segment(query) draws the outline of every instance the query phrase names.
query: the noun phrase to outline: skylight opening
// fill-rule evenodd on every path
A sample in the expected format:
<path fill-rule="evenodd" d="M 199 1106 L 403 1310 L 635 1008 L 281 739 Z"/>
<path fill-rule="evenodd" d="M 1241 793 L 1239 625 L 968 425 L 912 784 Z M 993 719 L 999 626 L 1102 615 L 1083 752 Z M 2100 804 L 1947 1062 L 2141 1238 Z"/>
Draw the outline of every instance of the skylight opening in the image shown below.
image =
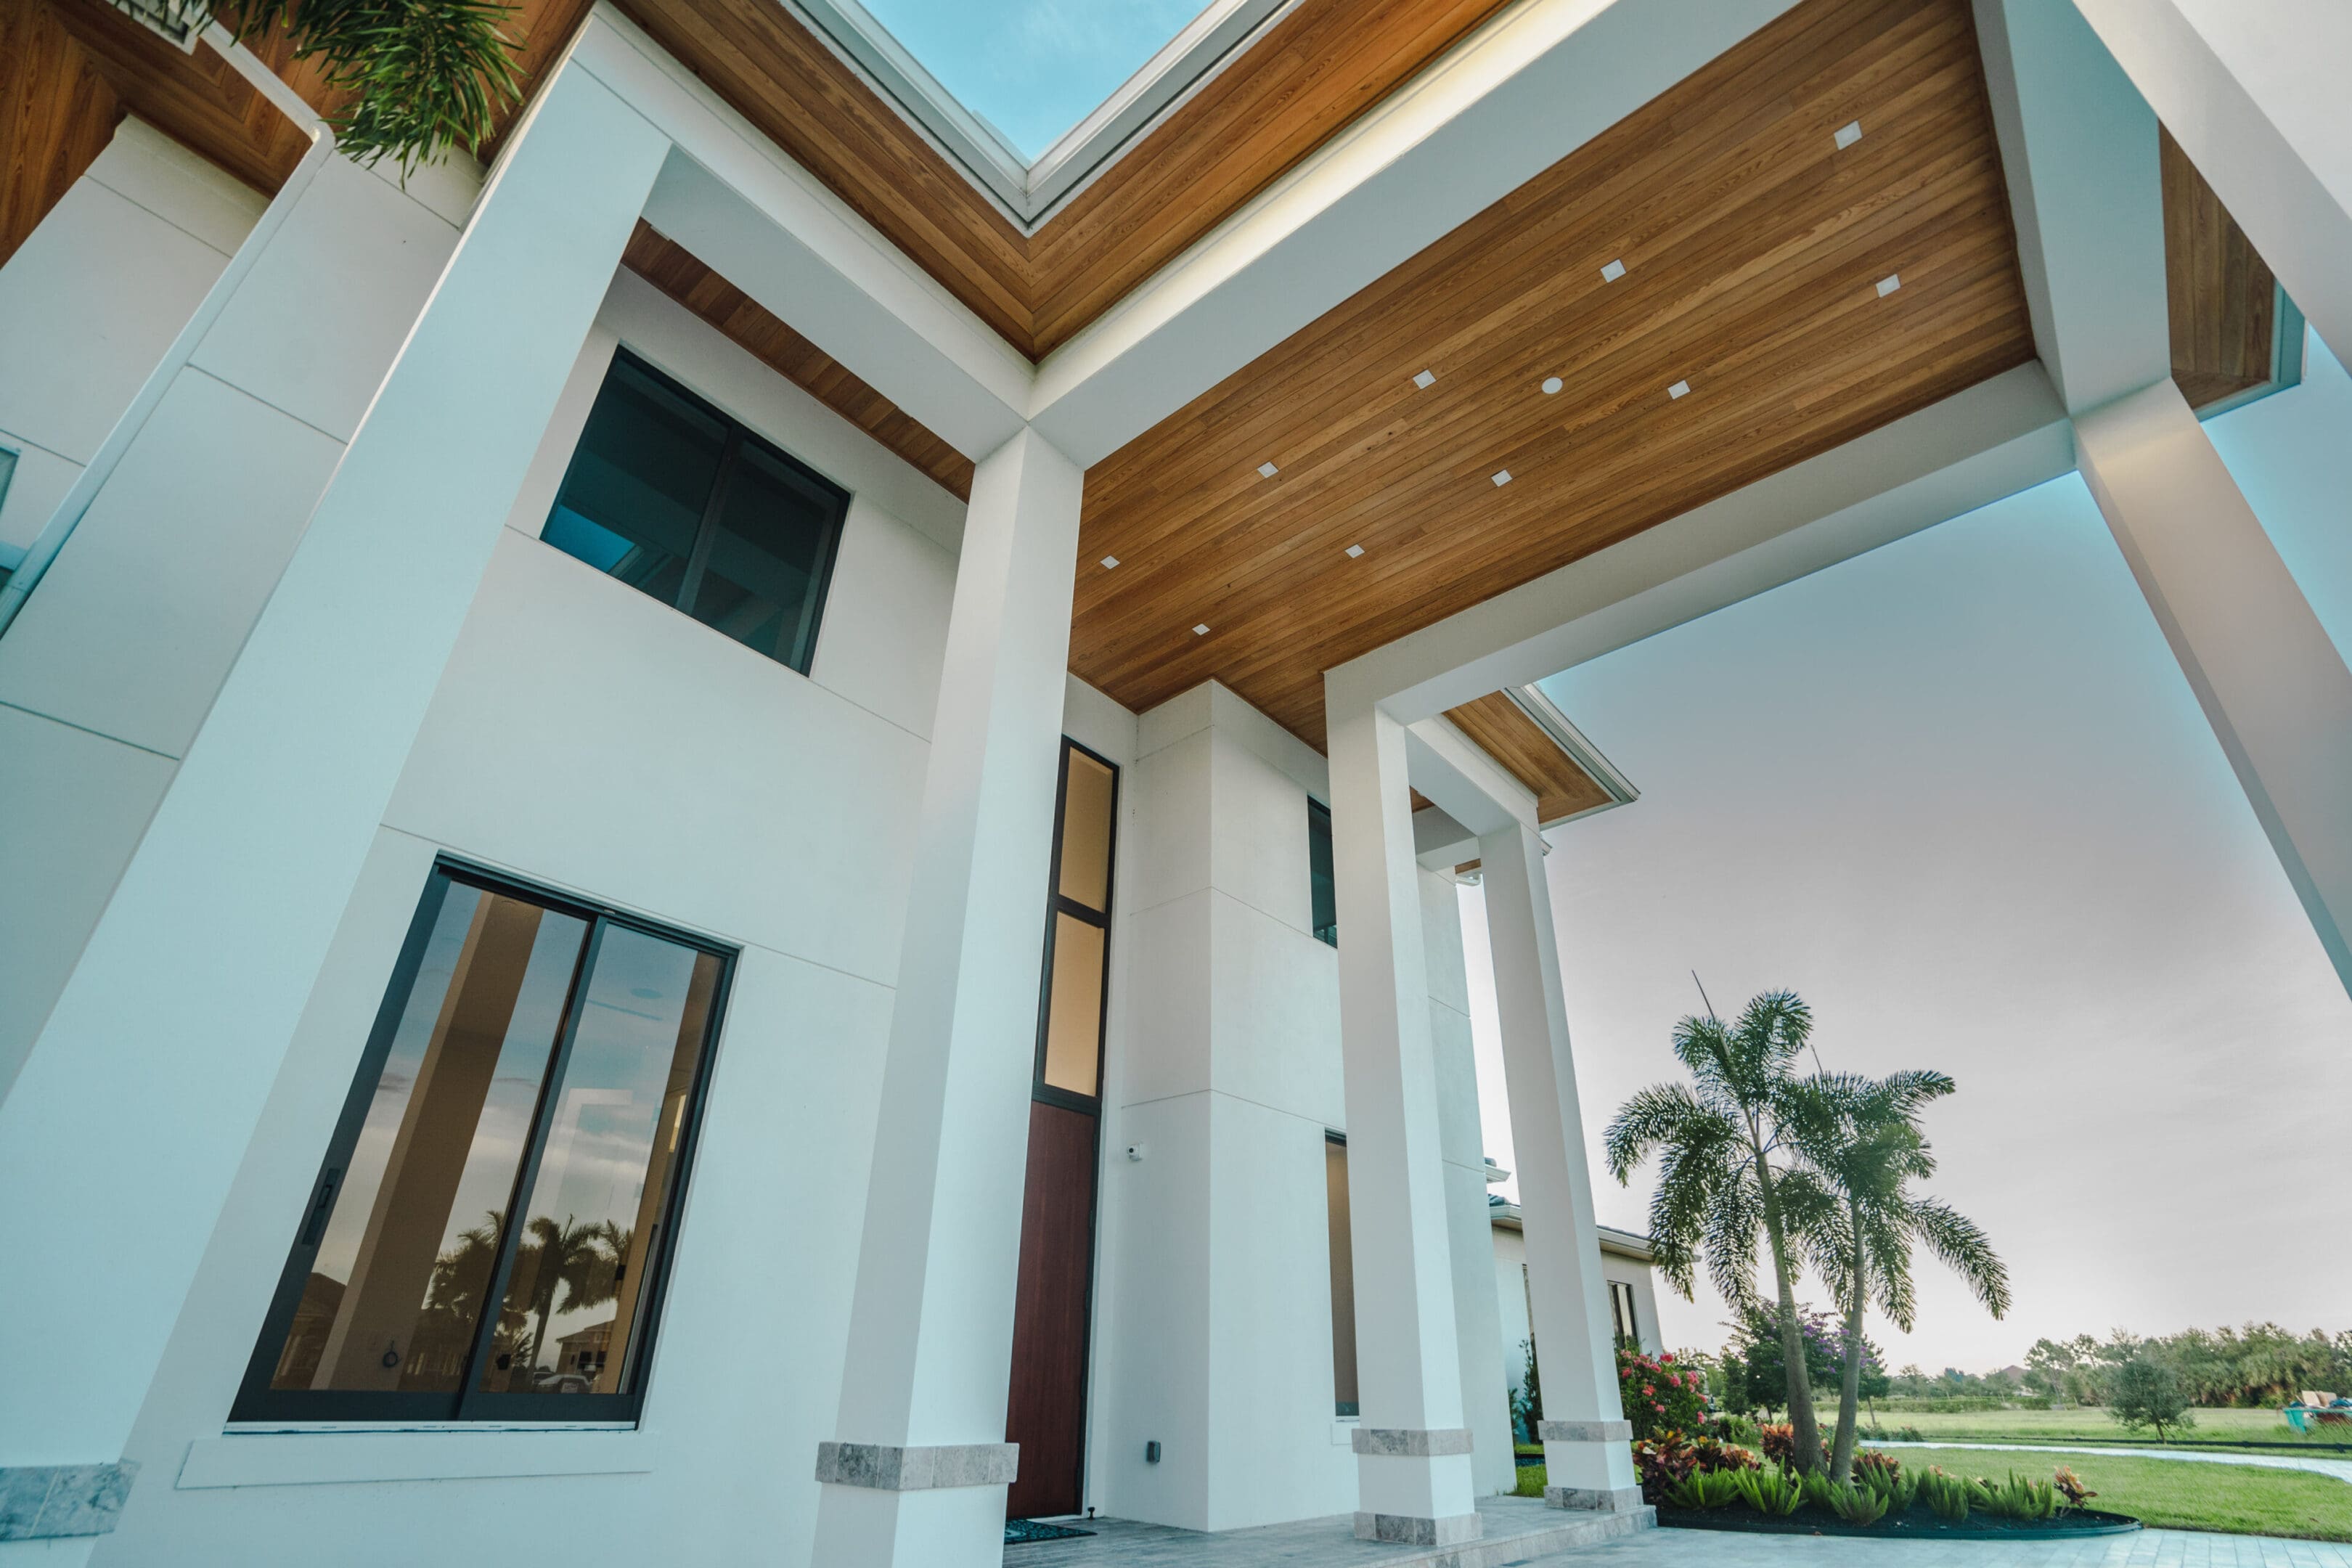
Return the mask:
<path fill-rule="evenodd" d="M 1286 0 L 799 0 L 800 8 L 1018 221 L 1033 229 L 1065 198 L 1286 9 Z"/>

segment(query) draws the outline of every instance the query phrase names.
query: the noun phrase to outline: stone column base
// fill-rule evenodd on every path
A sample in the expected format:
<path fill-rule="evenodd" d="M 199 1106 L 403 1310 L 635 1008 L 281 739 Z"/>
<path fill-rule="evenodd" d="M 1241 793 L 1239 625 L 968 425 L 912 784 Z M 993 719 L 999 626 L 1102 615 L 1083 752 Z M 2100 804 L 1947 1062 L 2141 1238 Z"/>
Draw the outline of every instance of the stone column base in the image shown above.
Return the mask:
<path fill-rule="evenodd" d="M 1538 1440 L 1544 1443 L 1554 1442 L 1631 1443 L 1633 1434 L 1630 1420 L 1597 1421 L 1544 1420 L 1538 1422 Z"/>
<path fill-rule="evenodd" d="M 93 1536 L 114 1531 L 140 1466 L 133 1460 L 104 1465 L 0 1468 L 0 1542 Z"/>
<path fill-rule="evenodd" d="M 1017 1445 L 1006 1444 L 904 1447 L 827 1441 L 820 1444 L 815 1476 L 821 1483 L 892 1491 L 1009 1485 L 1017 1474 Z"/>
<path fill-rule="evenodd" d="M 1354 1536 L 1359 1539 L 1404 1544 L 1436 1546 L 1459 1544 L 1481 1539 L 1484 1521 L 1475 1512 L 1437 1519 L 1358 1511 L 1354 1517 Z"/>
<path fill-rule="evenodd" d="M 1550 1508 L 1611 1512 L 1630 1512 L 1645 1507 L 1639 1486 L 1615 1489 L 1595 1489 L 1548 1486 L 1545 1491 L 1545 1503 Z"/>

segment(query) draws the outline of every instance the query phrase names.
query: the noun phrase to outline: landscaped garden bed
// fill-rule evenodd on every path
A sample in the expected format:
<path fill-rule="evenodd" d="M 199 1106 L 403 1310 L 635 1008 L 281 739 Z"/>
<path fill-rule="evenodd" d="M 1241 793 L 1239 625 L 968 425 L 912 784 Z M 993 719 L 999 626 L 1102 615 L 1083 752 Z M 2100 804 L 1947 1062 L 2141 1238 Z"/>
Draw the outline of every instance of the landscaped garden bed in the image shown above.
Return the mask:
<path fill-rule="evenodd" d="M 1804 1505 L 1788 1517 L 1769 1517 L 1738 1505 L 1710 1510 L 1676 1508 L 1670 1504 L 1657 1507 L 1657 1521 L 1660 1527 L 1832 1536 L 1864 1536 L 1891 1539 L 1948 1540 L 1973 1539 L 2032 1540 L 2123 1533 L 2141 1530 L 2141 1521 L 2128 1516 L 2087 1509 L 2068 1509 L 2042 1520 L 2007 1519 L 1973 1513 L 1962 1520 L 1948 1521 L 1916 1505 L 1900 1516 L 1886 1516 L 1869 1525 L 1851 1523 L 1832 1510 Z"/>

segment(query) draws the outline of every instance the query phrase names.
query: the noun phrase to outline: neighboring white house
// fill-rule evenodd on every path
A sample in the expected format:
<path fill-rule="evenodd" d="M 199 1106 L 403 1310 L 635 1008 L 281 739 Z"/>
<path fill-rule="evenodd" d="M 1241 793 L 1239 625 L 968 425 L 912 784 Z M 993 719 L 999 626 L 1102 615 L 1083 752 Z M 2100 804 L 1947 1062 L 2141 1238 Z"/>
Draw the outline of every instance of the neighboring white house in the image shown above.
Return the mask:
<path fill-rule="evenodd" d="M 1606 1226 L 1596 1226 L 1601 1273 L 1608 1292 L 1612 1333 L 1618 1343 L 1630 1343 L 1654 1356 L 1666 1349 L 1661 1334 L 1653 1279 L 1653 1256 L 1648 1238 Z M 1524 1391 L 1528 1347 L 1532 1332 L 1522 1207 L 1496 1194 L 1490 1204 L 1494 1261 L 1503 1333 L 1505 1368 L 1508 1386 L 1515 1394 Z"/>
<path fill-rule="evenodd" d="M 286 40 L 153 36 L 186 7 L 145 0 L 14 0 L 0 11 L 11 163 L 0 218 L 0 1568 L 583 1562 L 960 1568 L 999 1563 L 1006 1518 L 1100 1512 L 1206 1531 L 1305 1519 L 1424 1549 L 1468 1542 L 1515 1475 L 1507 1395 L 1518 1342 L 1542 1344 L 1548 1504 L 1530 1557 L 1645 1523 L 1612 1373 L 1616 1338 L 1658 1335 L 1641 1243 L 1596 1226 L 1548 853 L 1634 792 L 1535 681 L 2080 466 L 2332 953 L 2352 965 L 2352 681 L 2175 385 L 2170 321 L 2231 323 L 2231 363 L 2182 370 L 2202 404 L 2291 384 L 2294 317 L 2262 261 L 2352 351 L 2347 98 L 2305 63 L 2347 39 L 2334 0 L 1218 0 L 1032 156 L 856 6 L 818 0 L 528 0 L 506 14 L 529 67 L 490 151 L 406 171 L 343 156 Z M 1489 1210 L 1457 880 L 1480 877 L 1522 1216 Z M 2168 260 L 2166 195 L 2191 205 L 2198 246 Z"/>

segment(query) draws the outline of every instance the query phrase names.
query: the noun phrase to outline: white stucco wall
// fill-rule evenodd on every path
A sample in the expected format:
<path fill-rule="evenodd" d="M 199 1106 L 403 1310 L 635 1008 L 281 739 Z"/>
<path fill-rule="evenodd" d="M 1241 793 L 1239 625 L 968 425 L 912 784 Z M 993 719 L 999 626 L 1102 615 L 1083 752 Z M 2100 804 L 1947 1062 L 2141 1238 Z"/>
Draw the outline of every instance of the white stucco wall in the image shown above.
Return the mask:
<path fill-rule="evenodd" d="M 1501 1326 L 1500 1337 L 1507 1384 L 1515 1391 L 1523 1388 L 1526 1372 L 1526 1343 L 1531 1333 L 1527 1284 L 1524 1233 L 1517 1226 L 1492 1225 L 1492 1253 Z M 1652 1267 L 1648 1263 L 1605 1247 L 1600 1253 L 1604 1280 L 1629 1282 L 1634 1289 L 1640 1344 L 1644 1351 L 1654 1355 L 1663 1352 Z"/>
<path fill-rule="evenodd" d="M 146 1472 L 97 1563 L 240 1563 L 333 1555 L 339 1563 L 406 1564 L 445 1557 L 456 1542 L 487 1556 L 786 1563 L 806 1559 L 817 1502 L 813 1455 L 834 1421 L 917 809 L 953 579 L 959 503 L 632 275 L 621 275 L 501 540 L 404 774 L 129 1448 Z M 222 1425 L 432 857 L 445 851 L 740 945 L 640 1430 L 551 1441 L 546 1434 L 223 1436 Z M 800 677 L 535 539 L 613 348 L 623 342 L 853 492 L 811 677 Z M 193 1444 L 209 1464 L 265 1480 L 320 1471 L 438 1478 L 225 1488 L 174 1486 Z M 596 1472 L 513 1477 L 518 1454 L 536 1467 Z"/>

